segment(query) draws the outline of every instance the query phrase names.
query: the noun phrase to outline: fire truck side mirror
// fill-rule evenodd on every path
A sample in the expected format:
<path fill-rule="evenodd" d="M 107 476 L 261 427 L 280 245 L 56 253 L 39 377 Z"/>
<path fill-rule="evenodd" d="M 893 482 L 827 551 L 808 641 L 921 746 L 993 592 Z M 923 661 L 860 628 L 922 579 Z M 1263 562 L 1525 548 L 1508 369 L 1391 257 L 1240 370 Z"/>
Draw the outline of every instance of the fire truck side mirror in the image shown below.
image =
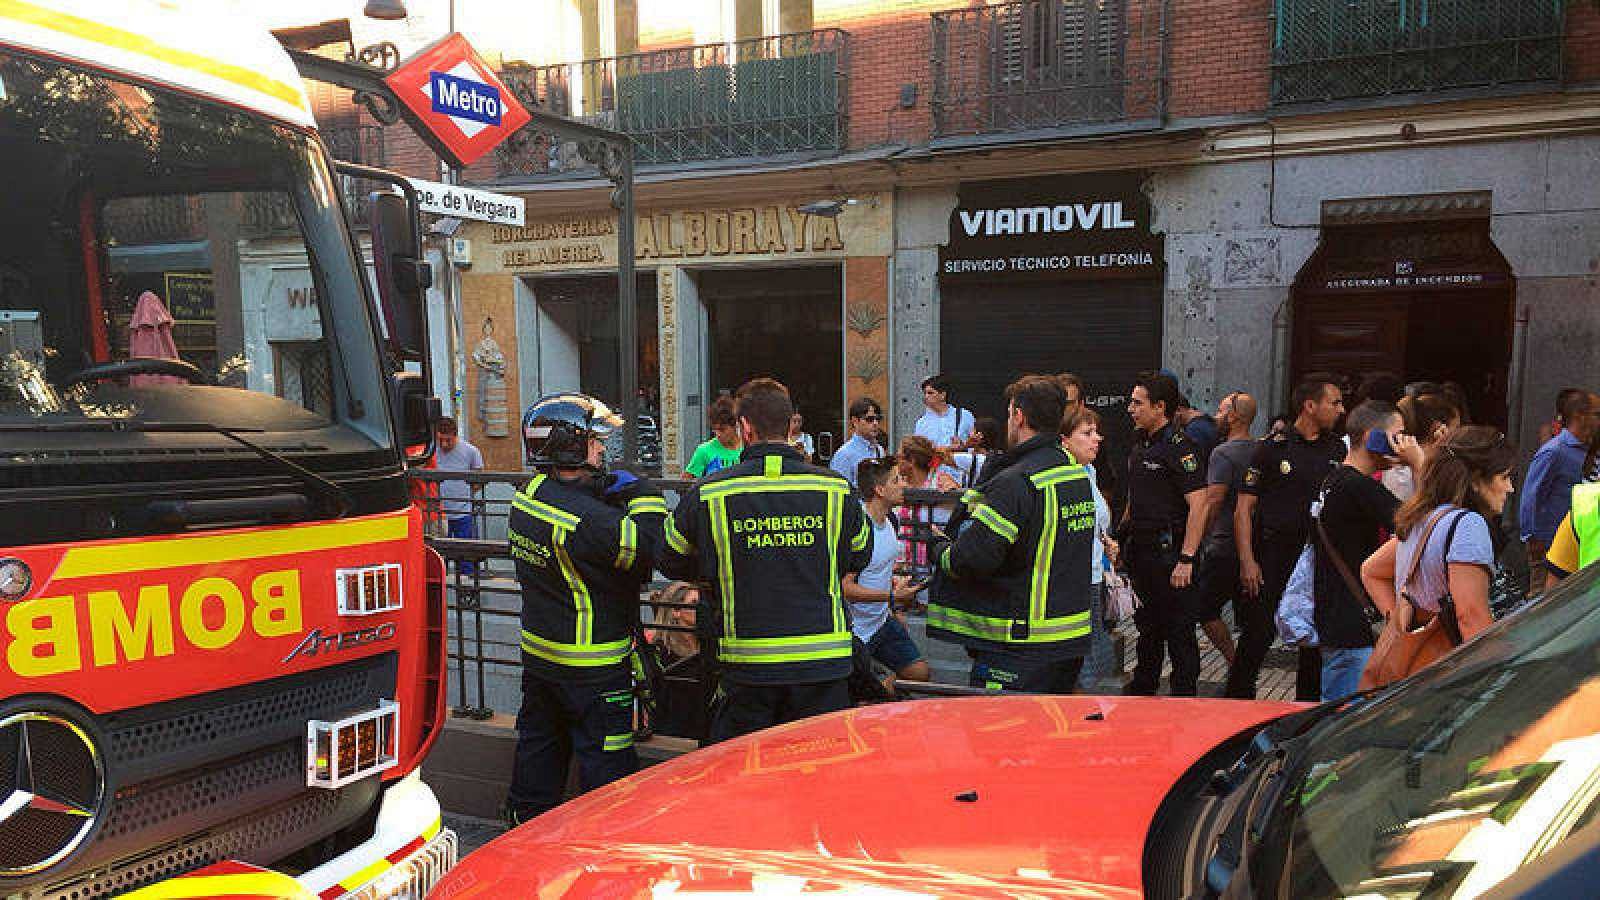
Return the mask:
<path fill-rule="evenodd" d="M 390 348 L 399 359 L 420 362 L 426 353 L 425 322 L 425 292 L 432 283 L 432 268 L 421 258 L 416 211 L 404 195 L 390 192 L 374 192 L 370 195 L 371 227 L 374 265 L 379 297 Z"/>
<path fill-rule="evenodd" d="M 391 374 L 391 408 L 395 421 L 395 432 L 406 452 L 408 464 L 423 465 L 433 455 L 435 427 L 442 414 L 440 400 L 430 394 L 426 379 L 418 372 L 402 371 Z"/>

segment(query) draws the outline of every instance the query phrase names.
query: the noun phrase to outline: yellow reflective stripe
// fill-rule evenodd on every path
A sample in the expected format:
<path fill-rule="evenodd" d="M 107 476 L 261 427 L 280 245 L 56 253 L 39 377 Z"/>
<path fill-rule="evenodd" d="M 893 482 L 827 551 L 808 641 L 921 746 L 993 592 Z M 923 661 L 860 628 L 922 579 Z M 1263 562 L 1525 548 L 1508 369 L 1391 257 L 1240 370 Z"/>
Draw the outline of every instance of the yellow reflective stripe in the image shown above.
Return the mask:
<path fill-rule="evenodd" d="M 977 506 L 983 504 L 985 499 L 983 494 L 979 491 L 975 489 L 969 489 L 961 496 L 961 502 L 969 507 Z"/>
<path fill-rule="evenodd" d="M 403 540 L 410 536 L 410 514 L 404 512 L 324 524 L 298 525 L 234 533 L 165 539 L 146 539 L 99 546 L 74 547 L 67 550 L 53 577 L 57 579 L 83 578 L 305 553 Z"/>
<path fill-rule="evenodd" d="M 299 109 L 305 109 L 305 101 L 301 91 L 290 85 L 248 68 L 159 43 L 153 38 L 104 23 L 18 0 L 0 0 L 0 18 L 10 19 L 146 57 L 164 63 L 199 72 L 279 100 Z"/>
<path fill-rule="evenodd" d="M 720 598 L 724 616 L 724 635 L 731 638 L 736 634 L 734 608 L 735 604 L 731 539 L 729 533 L 725 498 L 720 496 L 709 500 L 709 513 L 713 541 L 717 558 Z"/>
<path fill-rule="evenodd" d="M 724 638 L 719 641 L 719 658 L 725 662 L 765 664 L 808 661 L 850 657 L 852 653 L 852 634 L 846 630 L 827 634 L 751 639 Z"/>
<path fill-rule="evenodd" d="M 612 735 L 605 735 L 603 742 L 603 751 L 610 752 L 629 748 L 634 746 L 635 740 L 634 736 L 631 732 L 626 734 Z"/>
<path fill-rule="evenodd" d="M 692 552 L 693 546 L 679 530 L 673 517 L 669 515 L 665 522 L 665 538 L 670 548 L 681 555 L 687 555 Z"/>
<path fill-rule="evenodd" d="M 1042 488 L 1067 481 L 1084 480 L 1088 477 L 1087 471 L 1084 467 L 1076 465 L 1054 467 L 1040 471 L 1029 476 L 1029 480 L 1038 488 Z"/>
<path fill-rule="evenodd" d="M 537 489 L 545 480 L 546 476 L 543 473 L 534 475 L 518 494 L 529 499 L 533 498 Z"/>
<path fill-rule="evenodd" d="M 996 511 L 990 506 L 985 505 L 974 508 L 972 512 L 973 518 L 987 526 L 1009 544 L 1015 542 L 1019 533 L 1018 527 Z"/>
<path fill-rule="evenodd" d="M 701 487 L 700 495 L 703 501 L 734 494 L 797 491 L 825 491 L 846 494 L 851 492 L 850 484 L 841 478 L 817 475 L 784 475 L 773 478 L 762 476 L 741 476 L 718 481 Z"/>
<path fill-rule="evenodd" d="M 580 666 L 601 666 L 622 662 L 632 649 L 632 642 L 630 638 L 599 644 L 569 644 L 552 641 L 524 629 L 521 633 L 521 649 L 529 654 L 561 665 Z"/>
<path fill-rule="evenodd" d="M 826 544 L 830 570 L 829 579 L 829 590 L 832 606 L 833 627 L 837 631 L 847 630 L 848 625 L 842 599 L 842 591 L 839 568 L 839 548 L 843 525 L 844 494 L 828 493 L 827 498 L 826 523 Z"/>
<path fill-rule="evenodd" d="M 624 517 L 621 521 L 618 553 L 616 558 L 615 567 L 622 570 L 632 569 L 636 558 L 638 538 L 637 533 L 637 527 L 632 519 Z"/>
<path fill-rule="evenodd" d="M 558 527 L 570 530 L 577 528 L 581 521 L 580 517 L 564 511 L 527 495 L 523 495 L 516 498 L 513 503 L 516 508 L 536 518 Z"/>
<path fill-rule="evenodd" d="M 424 831 L 422 835 L 425 841 L 431 841 L 442 829 L 442 818 L 436 818 Z"/>
<path fill-rule="evenodd" d="M 338 882 L 341 887 L 348 891 L 355 891 L 375 879 L 395 866 L 388 859 L 384 858 L 379 859 Z"/>
<path fill-rule="evenodd" d="M 628 515 L 632 516 L 636 515 L 657 514 L 667 515 L 669 510 L 664 498 L 649 496 L 647 497 L 637 497 L 629 501 L 627 508 Z"/>
<path fill-rule="evenodd" d="M 1011 627 L 1020 620 L 981 616 L 938 604 L 930 604 L 928 612 L 928 626 L 1000 643 L 1045 643 L 1071 640 L 1087 636 L 1091 632 L 1090 613 L 1086 611 L 1068 616 L 1028 622 L 1029 636 L 1020 641 L 1011 637 Z"/>
<path fill-rule="evenodd" d="M 1035 553 L 1035 559 L 1030 584 L 1030 621 L 1040 621 L 1045 618 L 1054 549 L 1059 526 L 1060 508 L 1058 488 L 1053 485 L 1043 488 L 1045 505 L 1043 526 Z"/>
<path fill-rule="evenodd" d="M 264 871 L 221 875 L 200 875 L 182 876 L 165 881 L 122 895 L 129 900 L 196 900 L 200 898 L 232 896 L 237 897 L 290 898 L 294 900 L 315 900 L 316 896 L 294 879 L 282 873 Z"/>
<path fill-rule="evenodd" d="M 777 455 L 770 455 L 765 458 L 763 468 L 763 477 L 770 478 L 782 477 L 782 457 Z"/>
<path fill-rule="evenodd" d="M 954 577 L 951 558 L 953 545 L 946 545 L 939 557 L 939 565 L 947 575 Z"/>
<path fill-rule="evenodd" d="M 859 552 L 865 550 L 868 546 L 871 539 L 872 530 L 868 517 L 863 513 L 861 526 L 856 535 L 852 540 L 851 547 L 852 551 Z"/>
<path fill-rule="evenodd" d="M 566 539 L 571 532 L 567 528 L 557 527 L 554 531 L 553 545 L 558 564 L 572 592 L 576 607 L 576 643 L 580 645 L 590 644 L 593 639 L 593 612 L 591 598 L 587 587 L 575 566 L 565 546 Z"/>

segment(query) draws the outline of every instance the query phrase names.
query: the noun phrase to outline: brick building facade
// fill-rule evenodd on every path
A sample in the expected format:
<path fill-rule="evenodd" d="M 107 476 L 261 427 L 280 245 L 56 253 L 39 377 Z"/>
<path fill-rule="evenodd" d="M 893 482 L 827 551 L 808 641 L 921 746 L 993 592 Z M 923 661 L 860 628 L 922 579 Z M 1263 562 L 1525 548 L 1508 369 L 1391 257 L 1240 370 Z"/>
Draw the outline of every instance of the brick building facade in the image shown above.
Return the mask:
<path fill-rule="evenodd" d="M 1134 371 L 1162 365 L 1177 371 L 1199 406 L 1241 387 L 1280 405 L 1294 379 L 1315 365 L 1353 376 L 1378 369 L 1464 383 L 1480 418 L 1509 426 L 1526 446 L 1561 386 L 1589 381 L 1597 366 L 1600 192 L 1590 174 L 1600 151 L 1600 8 L 1555 0 L 1444 0 L 1399 6 L 1374 0 L 1039 0 L 961 6 L 935 0 L 732 0 L 692 15 L 656 0 L 578 0 L 549 4 L 568 41 L 563 56 L 506 64 L 525 101 L 632 133 L 639 147 L 638 207 L 659 243 L 692 240 L 672 228 L 707 228 L 705 252 L 665 259 L 640 248 L 639 268 L 656 285 L 650 386 L 670 471 L 706 432 L 699 416 L 731 373 L 718 373 L 744 301 L 770 291 L 809 311 L 806 357 L 834 374 L 805 386 L 812 430 L 840 435 L 846 399 L 869 391 L 892 406 L 896 434 L 909 432 L 924 375 L 943 369 L 970 386 L 972 407 L 993 411 L 992 386 L 1023 367 L 1084 371 L 1101 412 L 1116 413 Z M 614 224 L 606 189 L 574 149 L 533 134 L 467 173 L 473 183 L 527 197 L 531 230 L 514 236 L 467 224 L 478 262 L 462 273 L 463 329 L 475 339 L 481 319 L 494 318 L 500 343 L 545 362 L 510 366 L 513 407 L 545 390 L 579 387 L 598 364 L 541 345 L 555 320 L 602 353 L 604 277 L 615 265 L 581 233 Z M 1041 209 L 1068 228 L 963 236 L 959 232 L 990 210 Z M 839 228 L 844 247 L 794 252 L 791 215 Z M 429 160 L 397 156 L 403 140 L 389 136 L 390 164 L 425 171 Z M 1156 248 L 1148 265 L 1120 249 L 1131 238 Z M 1439 334 L 1462 335 L 1461 320 L 1473 325 L 1454 357 Z M 1008 266 L 972 278 L 979 256 Z"/>

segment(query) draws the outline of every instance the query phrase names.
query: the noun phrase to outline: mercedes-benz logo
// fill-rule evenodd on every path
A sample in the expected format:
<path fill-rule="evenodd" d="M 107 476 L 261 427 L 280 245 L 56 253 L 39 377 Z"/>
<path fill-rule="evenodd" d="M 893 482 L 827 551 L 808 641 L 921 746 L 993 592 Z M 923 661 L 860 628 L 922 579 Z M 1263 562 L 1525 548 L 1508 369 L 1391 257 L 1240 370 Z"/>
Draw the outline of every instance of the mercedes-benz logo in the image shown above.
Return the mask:
<path fill-rule="evenodd" d="M 66 859 L 91 835 L 102 807 L 106 786 L 103 762 L 91 736 L 82 728 L 62 716 L 44 712 L 17 712 L 0 717 L 0 877 L 29 875 L 43 871 Z"/>

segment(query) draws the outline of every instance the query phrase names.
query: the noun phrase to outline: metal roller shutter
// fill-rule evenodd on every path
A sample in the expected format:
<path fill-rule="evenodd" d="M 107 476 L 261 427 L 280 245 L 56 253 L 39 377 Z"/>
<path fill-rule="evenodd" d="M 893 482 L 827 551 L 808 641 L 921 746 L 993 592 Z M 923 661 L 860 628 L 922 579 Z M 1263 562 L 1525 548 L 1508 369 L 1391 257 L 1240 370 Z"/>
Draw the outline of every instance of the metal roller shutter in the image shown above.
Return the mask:
<path fill-rule="evenodd" d="M 1087 399 L 1102 417 L 1105 439 L 1097 469 L 1102 486 L 1120 495 L 1132 429 L 1126 411 L 1127 395 L 1134 377 L 1141 371 L 1159 368 L 1161 360 L 1162 291 L 1159 280 L 1107 280 L 1099 281 L 943 286 L 941 292 L 941 369 L 955 383 L 955 402 L 979 415 L 1004 416 L 1003 389 L 1021 374 L 1072 372 L 1085 380 Z"/>

